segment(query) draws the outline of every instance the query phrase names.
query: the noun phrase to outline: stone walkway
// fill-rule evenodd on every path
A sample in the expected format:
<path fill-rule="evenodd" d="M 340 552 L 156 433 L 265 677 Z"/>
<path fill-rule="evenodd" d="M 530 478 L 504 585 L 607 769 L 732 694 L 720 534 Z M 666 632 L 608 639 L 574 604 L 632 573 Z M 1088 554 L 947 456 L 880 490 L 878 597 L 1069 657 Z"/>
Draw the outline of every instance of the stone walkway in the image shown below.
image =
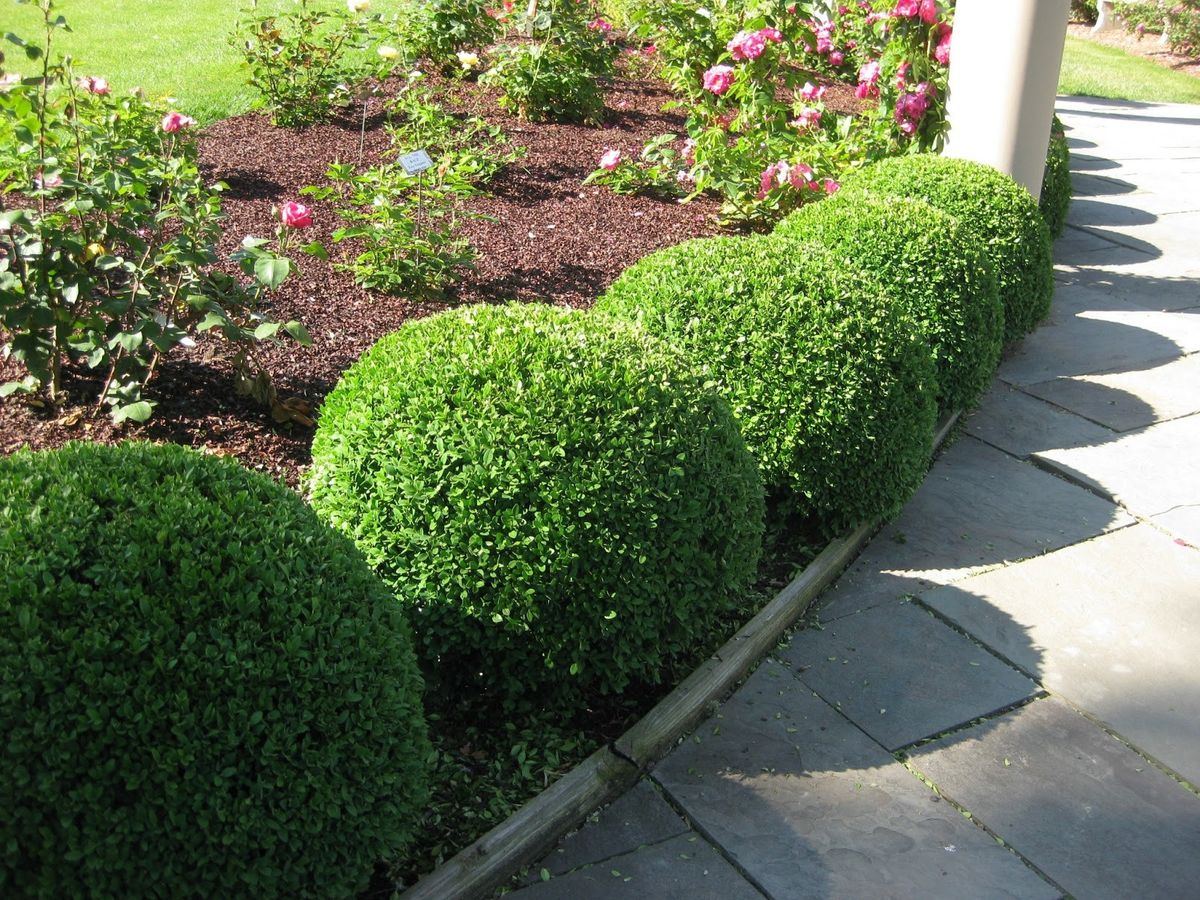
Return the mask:
<path fill-rule="evenodd" d="M 1058 110 L 1070 137 L 1076 195 L 1066 233 L 1056 244 L 1057 293 L 1049 321 L 1006 356 L 990 394 L 936 463 L 918 494 L 822 600 L 813 624 L 765 661 L 728 702 L 638 785 L 535 866 L 520 900 L 612 898 L 1116 898 L 1200 897 L 1200 603 L 1200 160 L 1200 107 L 1059 98 Z"/>

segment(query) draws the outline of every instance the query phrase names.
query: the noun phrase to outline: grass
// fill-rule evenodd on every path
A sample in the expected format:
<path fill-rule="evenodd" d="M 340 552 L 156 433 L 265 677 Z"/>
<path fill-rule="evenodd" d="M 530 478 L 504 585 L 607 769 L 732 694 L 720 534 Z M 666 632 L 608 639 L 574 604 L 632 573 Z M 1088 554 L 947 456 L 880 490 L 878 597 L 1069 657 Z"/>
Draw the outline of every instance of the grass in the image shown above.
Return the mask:
<path fill-rule="evenodd" d="M 1200 78 L 1172 70 L 1150 60 L 1129 54 L 1119 49 L 1067 36 L 1058 90 L 1061 94 L 1082 95 L 1125 100 L 1153 102 L 1170 102 L 1200 104 Z"/>
<path fill-rule="evenodd" d="M 55 3 L 54 14 L 66 17 L 72 32 L 55 31 L 51 56 L 62 53 L 76 58 L 78 73 L 106 77 L 117 92 L 142 87 L 151 99 L 175 97 L 174 106 L 204 124 L 250 110 L 254 101 L 238 51 L 228 42 L 242 9 L 250 6 L 250 0 L 189 0 L 180 3 L 155 0 L 61 0 Z M 34 4 L 14 5 L 13 0 L 0 0 L 5 7 L 0 32 L 13 32 L 32 44 L 42 44 L 42 14 Z M 296 8 L 295 0 L 258 0 L 256 15 Z M 375 0 L 370 9 L 388 18 L 398 12 L 405 0 Z M 9 44 L 8 66 L 26 74 L 34 68 Z M 312 7 L 345 8 L 341 0 L 317 0 Z"/>

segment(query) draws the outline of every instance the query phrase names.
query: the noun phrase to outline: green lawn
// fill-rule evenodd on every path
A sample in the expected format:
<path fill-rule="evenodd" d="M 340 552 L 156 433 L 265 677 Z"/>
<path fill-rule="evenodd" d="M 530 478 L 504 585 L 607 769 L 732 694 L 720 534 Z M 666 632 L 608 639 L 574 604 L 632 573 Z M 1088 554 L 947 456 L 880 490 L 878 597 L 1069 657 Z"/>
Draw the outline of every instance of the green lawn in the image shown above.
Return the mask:
<path fill-rule="evenodd" d="M 141 86 L 151 98 L 177 97 L 176 106 L 202 124 L 249 110 L 254 96 L 246 84 L 240 57 L 228 40 L 242 9 L 251 6 L 247 0 L 62 0 L 55 4 L 55 13 L 65 16 L 73 33 L 55 32 L 54 46 L 78 60 L 77 72 L 107 77 L 115 91 Z M 33 5 L 17 5 L 11 0 L 0 0 L 0 32 L 12 32 L 33 43 L 41 43 L 41 12 Z M 374 0 L 370 11 L 392 16 L 403 6 L 406 0 Z M 258 14 L 295 7 L 295 0 L 258 0 Z M 31 67 L 10 44 L 5 46 L 9 67 L 18 71 Z M 342 7 L 342 0 L 323 0 L 328 8 Z"/>
<path fill-rule="evenodd" d="M 1171 70 L 1149 60 L 1131 55 L 1122 50 L 1067 36 L 1059 85 L 1059 93 L 1139 101 L 1160 102 L 1200 103 L 1200 78 Z"/>

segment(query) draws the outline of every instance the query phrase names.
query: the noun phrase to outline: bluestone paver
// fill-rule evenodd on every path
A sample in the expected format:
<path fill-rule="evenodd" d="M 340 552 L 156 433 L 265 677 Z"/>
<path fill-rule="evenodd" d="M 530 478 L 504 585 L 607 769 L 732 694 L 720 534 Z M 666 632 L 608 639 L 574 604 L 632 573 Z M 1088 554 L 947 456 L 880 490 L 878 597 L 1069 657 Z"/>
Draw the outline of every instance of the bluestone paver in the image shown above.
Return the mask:
<path fill-rule="evenodd" d="M 539 881 L 510 895 L 523 900 L 661 900 L 763 900 L 763 894 L 747 881 L 700 836 L 691 832 L 545 881 Z"/>
<path fill-rule="evenodd" d="M 643 780 L 584 825 L 581 829 L 563 839 L 558 847 L 533 867 L 531 878 L 537 878 L 542 868 L 555 875 L 630 852 L 644 846 L 660 842 L 688 831 L 688 827 L 650 783 Z"/>
<path fill-rule="evenodd" d="M 1200 416 L 1194 415 L 1131 432 L 1103 445 L 1041 451 L 1035 456 L 1044 465 L 1117 500 L 1135 514 L 1158 522 L 1189 542 L 1200 546 L 1200 529 L 1195 528 L 1196 520 L 1169 515 L 1184 509 L 1200 509 L 1200 465 L 1196 461 L 1197 449 L 1200 445 Z M 1189 384 L 1180 386 L 1184 390 L 1200 389 Z"/>
<path fill-rule="evenodd" d="M 1016 857 L 939 798 L 869 738 L 815 696 L 779 664 L 766 661 L 723 708 L 720 716 L 698 730 L 699 742 L 686 741 L 658 766 L 653 774 L 700 828 L 720 845 L 775 900 L 807 898 L 943 897 L 970 895 L 974 898 L 1054 898 L 1059 892 L 1041 880 Z"/>
<path fill-rule="evenodd" d="M 1093 373 L 1152 368 L 1164 362 L 1200 350 L 1200 316 L 1184 312 L 1165 312 L 1136 308 L 1115 297 L 1076 285 L 1060 285 L 1057 291 L 1060 295 L 1047 321 L 1018 344 L 1001 363 L 998 373 L 1001 379 L 1013 385 L 1030 385 L 1053 378 Z"/>
<path fill-rule="evenodd" d="M 998 719 L 922 747 L 911 755 L 911 764 L 954 800 L 1075 897 L 1099 900 L 1195 898 L 1200 879 L 1200 798 L 1061 701 L 1052 698 L 1035 701 Z"/>
<path fill-rule="evenodd" d="M 1200 354 L 1193 354 L 1148 368 L 1131 371 L 1119 371 L 1057 378 L 1024 387 L 1029 393 L 1118 432 L 1122 432 L 1200 412 Z M 1194 385 L 1196 390 L 1180 390 L 1185 385 Z"/>
<path fill-rule="evenodd" d="M 945 584 L 1003 562 L 1033 556 L 1130 523 L 1132 519 L 1115 505 L 969 437 L 963 437 L 940 456 L 920 488 L 898 517 L 883 529 L 822 601 L 821 619 L 828 620 L 927 589 L 932 584 Z"/>
<path fill-rule="evenodd" d="M 1037 685 L 917 605 L 893 602 L 797 633 L 778 656 L 790 664 L 797 677 L 888 750 L 895 750 L 1022 701 L 1038 691 Z"/>
<path fill-rule="evenodd" d="M 1021 459 L 1039 451 L 1072 447 L 1099 445 L 1115 439 L 1117 435 L 1111 430 L 1080 417 L 1001 382 L 996 382 L 982 399 L 977 410 L 963 420 L 966 433 Z"/>
<path fill-rule="evenodd" d="M 1148 525 L 1141 524 L 1014 566 L 998 569 L 925 594 L 922 601 L 1039 679 L 1043 685 L 1101 719 L 1134 744 L 1200 786 L 1200 590 L 1200 551 L 1180 544 Z"/>

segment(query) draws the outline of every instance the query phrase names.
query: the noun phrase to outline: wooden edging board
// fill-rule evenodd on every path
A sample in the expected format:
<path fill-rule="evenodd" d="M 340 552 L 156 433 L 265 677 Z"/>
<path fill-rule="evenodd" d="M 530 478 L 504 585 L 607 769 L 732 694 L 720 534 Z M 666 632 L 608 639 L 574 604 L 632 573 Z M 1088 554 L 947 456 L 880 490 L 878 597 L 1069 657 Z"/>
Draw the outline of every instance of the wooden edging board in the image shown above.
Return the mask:
<path fill-rule="evenodd" d="M 620 796 L 711 712 L 712 706 L 728 695 L 758 661 L 774 647 L 785 632 L 849 564 L 877 529 L 876 523 L 862 525 L 829 543 L 820 554 L 727 642 L 617 740 L 601 748 L 505 820 L 402 894 L 402 900 L 477 900 L 488 896 L 522 867 L 537 861 L 567 833 L 581 824 L 590 813 Z M 954 412 L 938 423 L 932 446 L 933 452 L 942 444 L 960 415 Z"/>

